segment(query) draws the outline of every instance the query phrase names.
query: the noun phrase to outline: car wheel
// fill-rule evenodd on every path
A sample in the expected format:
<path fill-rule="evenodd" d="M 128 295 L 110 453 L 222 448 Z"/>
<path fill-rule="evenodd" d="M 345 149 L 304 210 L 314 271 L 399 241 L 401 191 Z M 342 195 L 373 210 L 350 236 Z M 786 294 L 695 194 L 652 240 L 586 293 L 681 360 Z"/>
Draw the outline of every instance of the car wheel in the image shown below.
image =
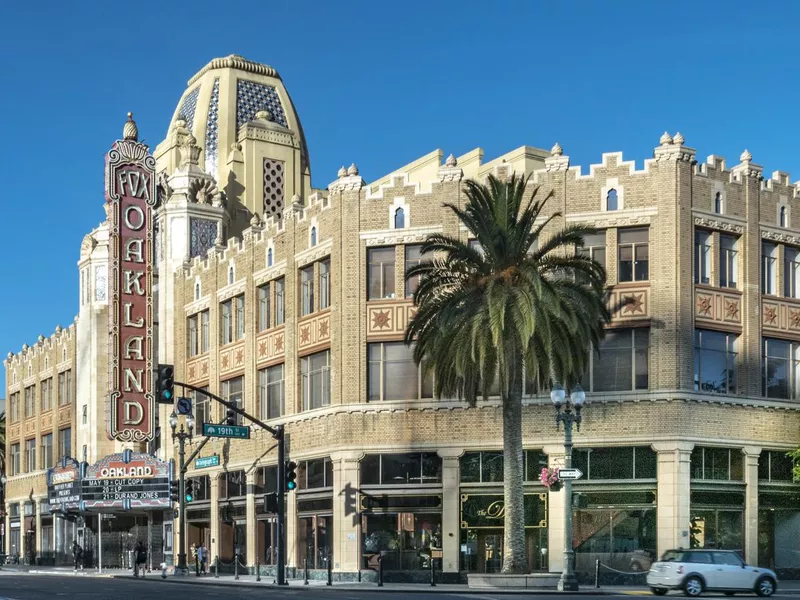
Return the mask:
<path fill-rule="evenodd" d="M 775 583 L 773 579 L 769 577 L 761 577 L 756 583 L 755 590 L 758 596 L 765 597 L 772 596 L 775 590 Z"/>
<path fill-rule="evenodd" d="M 651 587 L 650 589 L 653 595 L 662 596 L 666 594 L 668 590 L 666 589 L 668 588 L 655 587 Z"/>
<path fill-rule="evenodd" d="M 703 582 L 699 577 L 693 576 L 687 579 L 684 583 L 684 591 L 687 596 L 692 597 L 696 597 L 700 596 L 703 591 Z"/>

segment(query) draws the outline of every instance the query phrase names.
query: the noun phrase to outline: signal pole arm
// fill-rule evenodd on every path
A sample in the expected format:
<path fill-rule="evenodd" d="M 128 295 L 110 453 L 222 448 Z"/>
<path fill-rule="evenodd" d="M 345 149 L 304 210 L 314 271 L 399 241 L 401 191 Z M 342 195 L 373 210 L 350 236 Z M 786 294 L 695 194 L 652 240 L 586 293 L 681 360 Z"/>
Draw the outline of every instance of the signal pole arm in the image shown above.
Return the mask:
<path fill-rule="evenodd" d="M 181 463 L 181 472 L 185 473 L 188 469 L 188 465 L 195 459 L 202 449 L 208 442 L 212 438 L 206 437 L 198 446 L 194 451 L 182 465 Z M 225 418 L 219 423 L 221 424 L 225 424 Z"/>

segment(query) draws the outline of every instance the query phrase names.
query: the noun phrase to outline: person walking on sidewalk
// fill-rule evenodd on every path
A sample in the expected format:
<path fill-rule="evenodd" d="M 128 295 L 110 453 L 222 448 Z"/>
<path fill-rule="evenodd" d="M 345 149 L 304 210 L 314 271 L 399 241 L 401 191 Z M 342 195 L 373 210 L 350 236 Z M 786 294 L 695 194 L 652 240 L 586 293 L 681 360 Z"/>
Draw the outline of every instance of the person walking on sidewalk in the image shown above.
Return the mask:
<path fill-rule="evenodd" d="M 145 575 L 145 566 L 147 558 L 147 552 L 143 543 L 140 539 L 136 545 L 134 555 L 134 577 L 139 577 L 139 570 L 141 567 L 142 573 L 142 577 L 146 576 Z"/>
<path fill-rule="evenodd" d="M 199 564 L 200 574 L 206 575 L 206 567 L 208 559 L 208 551 L 204 545 L 205 544 L 201 541 L 197 549 L 197 559 Z"/>
<path fill-rule="evenodd" d="M 80 565 L 80 569 L 83 570 L 83 550 L 81 546 L 76 542 L 78 541 L 73 541 L 72 552 L 73 553 L 74 571 L 77 571 Z"/>

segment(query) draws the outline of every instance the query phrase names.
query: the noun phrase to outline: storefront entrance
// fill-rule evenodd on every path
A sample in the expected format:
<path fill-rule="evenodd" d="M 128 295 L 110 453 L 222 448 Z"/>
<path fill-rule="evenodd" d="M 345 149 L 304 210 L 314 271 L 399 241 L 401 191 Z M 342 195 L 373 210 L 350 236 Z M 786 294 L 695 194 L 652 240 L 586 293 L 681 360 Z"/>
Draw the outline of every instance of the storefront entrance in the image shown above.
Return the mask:
<path fill-rule="evenodd" d="M 460 569 L 465 571 L 479 573 L 498 573 L 502 570 L 504 540 L 503 529 L 470 529 L 462 533 L 460 553 L 461 559 Z M 547 528 L 526 530 L 526 553 L 528 565 L 531 572 L 547 570 Z"/>

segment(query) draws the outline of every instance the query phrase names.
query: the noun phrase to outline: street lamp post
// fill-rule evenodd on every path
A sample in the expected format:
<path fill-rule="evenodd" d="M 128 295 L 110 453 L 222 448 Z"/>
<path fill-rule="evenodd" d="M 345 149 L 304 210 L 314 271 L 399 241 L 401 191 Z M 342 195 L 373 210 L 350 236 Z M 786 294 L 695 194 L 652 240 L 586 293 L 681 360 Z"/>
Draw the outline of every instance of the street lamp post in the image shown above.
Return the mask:
<path fill-rule="evenodd" d="M 7 479 L 4 472 L 0 472 L 0 518 L 2 518 L 2 532 L 0 532 L 0 554 L 6 554 L 5 547 L 5 486 Z"/>
<path fill-rule="evenodd" d="M 186 468 L 185 461 L 185 442 L 192 439 L 195 422 L 192 414 L 187 415 L 185 421 L 186 429 L 183 422 L 178 429 L 178 418 L 174 411 L 169 418 L 169 422 L 171 429 L 173 442 L 177 439 L 179 443 L 179 526 L 178 549 L 178 563 L 175 569 L 175 576 L 188 576 L 189 572 L 185 547 L 186 535 L 185 526 L 186 522 L 185 511 L 185 472 Z"/>
<path fill-rule="evenodd" d="M 562 422 L 564 426 L 564 468 L 569 470 L 572 466 L 572 431 L 573 423 L 579 431 L 581 420 L 581 410 L 585 400 L 585 393 L 579 385 L 575 386 L 567 401 L 565 389 L 559 384 L 555 384 L 551 392 L 551 399 L 556 409 L 556 424 L 557 430 Z M 573 569 L 574 552 L 572 548 L 572 482 L 569 478 L 563 481 L 565 494 L 564 523 L 564 565 L 558 585 L 558 591 L 578 591 L 579 587 L 578 581 Z"/>

